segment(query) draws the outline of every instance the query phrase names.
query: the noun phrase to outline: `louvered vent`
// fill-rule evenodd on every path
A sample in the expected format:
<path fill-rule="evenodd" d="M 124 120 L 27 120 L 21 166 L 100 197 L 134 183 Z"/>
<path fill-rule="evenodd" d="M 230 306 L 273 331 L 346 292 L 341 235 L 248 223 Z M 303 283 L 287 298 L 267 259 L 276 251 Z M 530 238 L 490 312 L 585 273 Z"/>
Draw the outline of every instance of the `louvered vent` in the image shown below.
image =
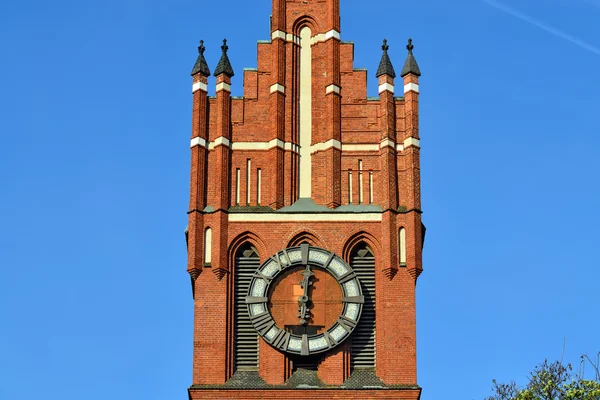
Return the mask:
<path fill-rule="evenodd" d="M 360 280 L 365 301 L 359 323 L 352 335 L 351 352 L 351 369 L 374 369 L 376 356 L 375 351 L 375 261 L 373 253 L 366 245 L 360 247 L 353 252 L 351 259 L 351 265 Z"/>
<path fill-rule="evenodd" d="M 248 293 L 249 286 L 252 276 L 260 265 L 259 256 L 254 248 L 249 246 L 241 249 L 238 253 L 235 260 L 234 285 L 235 306 L 234 317 L 234 360 L 235 370 L 256 370 L 258 366 L 258 336 L 249 319 L 245 298 Z"/>

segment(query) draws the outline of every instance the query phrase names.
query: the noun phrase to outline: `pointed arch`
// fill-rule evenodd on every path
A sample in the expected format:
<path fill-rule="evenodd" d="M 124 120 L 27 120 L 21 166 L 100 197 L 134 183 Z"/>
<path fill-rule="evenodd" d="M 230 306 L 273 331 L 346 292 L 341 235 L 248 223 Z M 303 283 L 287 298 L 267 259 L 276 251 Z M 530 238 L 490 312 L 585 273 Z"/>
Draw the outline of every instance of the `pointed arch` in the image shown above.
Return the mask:
<path fill-rule="evenodd" d="M 257 235 L 249 231 L 246 231 L 236 236 L 231 242 L 229 247 L 228 254 L 229 265 L 234 265 L 235 258 L 241 246 L 242 246 L 246 243 L 250 243 L 251 245 L 255 247 L 256 251 L 260 257 L 268 257 L 266 247 L 263 242 L 261 238 Z"/>
<path fill-rule="evenodd" d="M 286 247 L 293 247 L 298 246 L 303 243 L 307 243 L 315 247 L 326 248 L 324 243 L 322 239 L 316 233 L 306 230 L 304 230 L 293 234 Z"/>
<path fill-rule="evenodd" d="M 349 236 L 344 245 L 342 255 L 343 259 L 349 263 L 352 252 L 356 246 L 362 242 L 365 242 L 369 247 L 373 254 L 375 258 L 381 258 L 381 247 L 379 241 L 372 235 L 367 232 L 363 231 L 359 231 Z"/>
<path fill-rule="evenodd" d="M 316 18 L 309 14 L 305 14 L 297 18 L 294 23 L 292 27 L 292 31 L 296 36 L 300 36 L 300 32 L 303 28 L 308 27 L 311 31 L 313 35 L 321 32 L 320 27 Z"/>

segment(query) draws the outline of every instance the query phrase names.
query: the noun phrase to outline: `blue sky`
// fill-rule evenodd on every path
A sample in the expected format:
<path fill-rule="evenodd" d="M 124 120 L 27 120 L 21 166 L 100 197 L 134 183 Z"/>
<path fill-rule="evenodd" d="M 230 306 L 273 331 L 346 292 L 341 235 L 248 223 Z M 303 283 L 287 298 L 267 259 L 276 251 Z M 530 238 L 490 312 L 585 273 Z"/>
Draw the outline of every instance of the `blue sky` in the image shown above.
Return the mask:
<path fill-rule="evenodd" d="M 0 1 L 0 183 L 0 255 L 0 399 L 74 399 L 182 399 L 191 380 L 192 304 L 183 232 L 186 225 L 191 110 L 190 75 L 199 38 L 206 40 L 208 65 L 216 67 L 222 38 L 227 36 L 234 70 L 233 95 L 242 95 L 242 68 L 256 66 L 256 40 L 269 39 L 270 0 L 226 2 L 111 0 L 100 2 L 58 0 L 53 2 Z M 355 67 L 369 69 L 369 95 L 376 95 L 376 72 L 383 37 L 389 39 L 391 57 L 398 71 L 404 63 L 406 38 L 413 37 L 421 72 L 422 197 L 427 234 L 423 272 L 418 283 L 418 348 L 419 382 L 424 388 L 422 399 L 481 399 L 490 393 L 491 379 L 525 381 L 526 373 L 545 358 L 560 359 L 566 337 L 565 360 L 577 364 L 579 354 L 600 352 L 599 286 L 600 266 L 597 255 L 600 220 L 599 156 L 600 64 L 600 0 L 488 0 L 370 1 L 342 1 L 342 39 L 355 41 Z"/>

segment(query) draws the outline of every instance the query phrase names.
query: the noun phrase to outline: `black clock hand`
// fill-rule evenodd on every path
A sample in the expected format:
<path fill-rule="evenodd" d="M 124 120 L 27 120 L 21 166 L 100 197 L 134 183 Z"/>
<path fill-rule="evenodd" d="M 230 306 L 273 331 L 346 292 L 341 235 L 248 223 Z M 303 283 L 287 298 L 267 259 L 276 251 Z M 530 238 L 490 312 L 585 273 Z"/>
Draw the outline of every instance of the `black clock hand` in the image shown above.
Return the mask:
<path fill-rule="evenodd" d="M 303 295 L 299 299 L 299 313 L 298 317 L 302 320 L 300 322 L 303 326 L 308 323 L 308 319 L 309 309 L 307 305 L 310 300 L 309 295 L 309 286 L 313 284 L 310 281 L 310 277 L 315 275 L 310 269 L 311 266 L 307 265 L 305 270 L 301 274 L 304 278 L 300 283 L 304 290 Z"/>

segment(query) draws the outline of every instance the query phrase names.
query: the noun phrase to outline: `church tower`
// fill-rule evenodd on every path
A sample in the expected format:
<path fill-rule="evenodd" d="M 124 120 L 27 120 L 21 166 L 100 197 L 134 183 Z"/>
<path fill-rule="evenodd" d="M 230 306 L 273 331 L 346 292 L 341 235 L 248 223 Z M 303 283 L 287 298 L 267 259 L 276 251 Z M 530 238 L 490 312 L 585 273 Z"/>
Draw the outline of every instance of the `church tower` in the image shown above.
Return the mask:
<path fill-rule="evenodd" d="M 243 70 L 243 97 L 231 97 L 231 79 L 235 72 L 229 60 L 227 40 L 222 42 L 220 59 L 212 75 L 205 58 L 205 45 L 201 41 L 198 58 L 192 71 L 193 111 L 191 147 L 191 187 L 187 236 L 188 264 L 194 300 L 194 336 L 193 381 L 189 391 L 189 399 L 296 399 L 300 398 L 347 399 L 419 399 L 421 390 L 417 383 L 415 286 L 422 269 L 422 251 L 425 229 L 421 221 L 420 183 L 419 82 L 420 74 L 410 39 L 400 86 L 384 40 L 378 72 L 379 98 L 367 97 L 367 70 L 353 68 L 354 43 L 340 40 L 340 0 L 272 0 L 270 40 L 258 42 L 258 68 Z M 210 98 L 207 86 L 216 84 L 216 96 Z M 207 44 L 212 55 L 217 49 Z"/>

